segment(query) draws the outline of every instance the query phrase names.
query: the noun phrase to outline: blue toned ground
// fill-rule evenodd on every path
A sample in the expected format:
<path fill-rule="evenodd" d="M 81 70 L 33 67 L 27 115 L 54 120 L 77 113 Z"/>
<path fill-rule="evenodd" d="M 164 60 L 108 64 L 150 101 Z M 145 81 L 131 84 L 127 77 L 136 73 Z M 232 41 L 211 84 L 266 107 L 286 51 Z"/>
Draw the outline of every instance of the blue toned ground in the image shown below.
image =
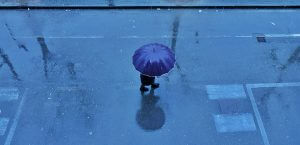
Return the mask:
<path fill-rule="evenodd" d="M 182 10 L 70 10 L 0 10 L 0 115 L 0 145 L 173 145 L 300 145 L 300 140 L 297 136 L 300 132 L 299 116 L 300 60 L 300 34 L 299 23 L 300 11 L 296 9 L 283 10 L 279 9 L 247 10 L 208 10 L 202 9 Z M 154 42 L 161 43 L 170 47 L 176 53 L 177 65 L 170 73 L 156 79 L 162 86 L 151 94 L 139 92 L 139 74 L 133 67 L 131 58 L 135 50 L 145 44 Z"/>

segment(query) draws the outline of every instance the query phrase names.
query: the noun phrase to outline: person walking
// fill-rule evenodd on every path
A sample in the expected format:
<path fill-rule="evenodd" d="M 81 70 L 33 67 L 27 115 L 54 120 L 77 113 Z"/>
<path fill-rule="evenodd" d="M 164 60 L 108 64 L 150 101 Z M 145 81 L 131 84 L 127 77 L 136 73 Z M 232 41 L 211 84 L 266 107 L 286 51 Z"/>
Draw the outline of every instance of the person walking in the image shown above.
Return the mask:
<path fill-rule="evenodd" d="M 151 88 L 154 89 L 158 88 L 159 86 L 159 84 L 157 83 L 155 83 L 155 77 L 145 75 L 141 74 L 140 75 L 141 84 L 140 91 L 145 92 L 143 91 L 148 91 L 149 89 L 144 86 L 148 86 L 151 85 Z"/>
<path fill-rule="evenodd" d="M 160 76 L 167 73 L 174 67 L 175 63 L 175 55 L 173 51 L 171 49 L 164 45 L 156 43 L 152 43 L 143 46 L 136 50 L 132 58 L 133 60 L 133 64 L 136 70 L 138 70 L 141 74 L 140 73 L 141 84 L 140 91 L 148 91 L 149 89 L 145 87 L 151 85 L 151 89 L 152 87 L 154 89 L 159 87 L 159 83 L 155 83 L 155 78 L 156 76 Z"/>

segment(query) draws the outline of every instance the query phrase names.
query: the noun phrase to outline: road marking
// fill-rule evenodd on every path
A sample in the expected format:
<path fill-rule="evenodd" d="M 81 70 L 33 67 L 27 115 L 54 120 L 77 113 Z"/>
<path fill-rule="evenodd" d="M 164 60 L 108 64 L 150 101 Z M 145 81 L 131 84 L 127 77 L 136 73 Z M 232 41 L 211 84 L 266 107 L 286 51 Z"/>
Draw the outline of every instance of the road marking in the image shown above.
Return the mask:
<path fill-rule="evenodd" d="M 209 98 L 209 99 L 213 100 L 222 99 L 233 99 L 246 98 L 246 96 L 243 85 L 207 85 L 206 87 Z"/>
<path fill-rule="evenodd" d="M 7 101 L 18 100 L 19 94 L 19 90 L 16 88 L 0 88 L 0 101 Z"/>
<path fill-rule="evenodd" d="M 300 86 L 300 82 L 294 82 L 292 83 L 268 83 L 262 84 L 264 83 L 260 84 L 247 84 L 247 87 L 254 88 L 260 88 L 275 87 L 293 87 Z"/>
<path fill-rule="evenodd" d="M 246 98 L 248 94 L 257 122 L 260 131 L 264 144 L 265 145 L 270 145 L 269 141 L 263 122 L 256 103 L 252 90 L 252 89 L 257 88 L 283 87 L 298 87 L 300 86 L 300 82 L 294 82 L 290 83 L 267 83 L 253 84 L 249 84 L 245 85 L 245 89 L 244 90 L 243 85 L 210 85 L 206 86 L 207 91 L 209 98 L 213 100 L 218 99 L 225 99 Z M 223 114 L 219 115 L 214 115 L 215 124 L 218 132 L 231 132 L 249 130 L 256 130 L 256 126 L 255 125 L 254 120 L 251 114 L 245 115 L 244 113 L 245 116 L 236 116 L 228 114 Z M 277 36 L 271 36 L 274 37 L 284 37 L 283 35 L 279 35 Z M 298 37 L 298 35 L 291 35 L 294 37 Z"/>
<path fill-rule="evenodd" d="M 13 123 L 10 129 L 6 139 L 4 145 L 10 145 L 15 132 L 17 126 L 19 121 L 20 117 L 24 104 L 24 103 L 26 100 L 26 98 L 28 90 L 26 89 L 23 95 L 22 94 L 22 98 L 19 106 L 17 112 L 13 121 Z"/>
<path fill-rule="evenodd" d="M 217 131 L 221 133 L 232 132 L 238 132 L 251 131 L 255 131 L 256 129 L 255 123 L 252 114 L 248 113 L 244 113 L 246 114 L 224 114 L 214 115 L 214 119 Z"/>
<path fill-rule="evenodd" d="M 267 134 L 266 133 L 265 128 L 263 124 L 263 122 L 256 103 L 255 100 L 252 90 L 251 86 L 253 85 L 246 85 L 247 91 L 248 94 L 252 105 L 252 107 L 254 111 L 255 116 L 257 120 L 257 121 L 261 134 L 264 144 L 265 145 L 270 145 Z"/>
<path fill-rule="evenodd" d="M 81 90 L 81 88 L 79 87 L 72 87 L 68 86 L 70 87 L 58 87 L 54 90 L 59 91 L 68 91 L 68 92 Z"/>
<path fill-rule="evenodd" d="M 24 38 L 27 39 L 25 38 L 29 38 L 29 39 L 41 37 L 47 39 L 95 39 L 106 38 L 103 36 L 23 36 L 21 37 L 15 37 L 18 38 L 22 38 L 20 39 Z"/>
<path fill-rule="evenodd" d="M 9 119 L 7 118 L 0 118 L 0 136 L 3 136 L 5 134 L 9 121 Z"/>

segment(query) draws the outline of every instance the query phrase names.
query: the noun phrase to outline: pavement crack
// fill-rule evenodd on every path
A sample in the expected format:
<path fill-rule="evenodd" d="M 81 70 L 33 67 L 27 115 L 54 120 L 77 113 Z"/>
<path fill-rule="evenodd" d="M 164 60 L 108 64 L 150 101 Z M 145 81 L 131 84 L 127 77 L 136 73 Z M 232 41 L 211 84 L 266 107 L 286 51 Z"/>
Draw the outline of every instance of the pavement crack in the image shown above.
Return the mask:
<path fill-rule="evenodd" d="M 9 68 L 13 75 L 14 79 L 19 80 L 17 81 L 21 81 L 21 79 L 19 79 L 19 77 L 17 73 L 14 68 L 14 67 L 9 58 L 7 54 L 6 55 L 1 47 L 0 50 L 0 56 L 2 57 L 3 61 L 3 62 L 1 65 L 2 68 L 3 63 L 6 64 L 7 64 Z"/>

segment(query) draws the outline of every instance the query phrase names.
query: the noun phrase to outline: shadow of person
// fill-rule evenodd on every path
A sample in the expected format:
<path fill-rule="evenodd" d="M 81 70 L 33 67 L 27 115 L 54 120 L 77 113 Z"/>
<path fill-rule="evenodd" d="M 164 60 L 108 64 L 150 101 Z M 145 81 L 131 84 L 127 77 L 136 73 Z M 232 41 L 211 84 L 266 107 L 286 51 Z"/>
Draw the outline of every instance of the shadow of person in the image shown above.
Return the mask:
<path fill-rule="evenodd" d="M 150 93 L 146 94 L 142 92 L 141 95 L 142 95 L 141 108 L 141 109 L 137 111 L 136 118 L 137 123 L 140 127 L 146 131 L 152 131 L 160 129 L 164 124 L 165 122 L 165 114 L 162 108 L 158 106 L 156 106 L 156 104 L 159 100 L 160 97 L 154 95 L 154 89 L 151 89 Z"/>

